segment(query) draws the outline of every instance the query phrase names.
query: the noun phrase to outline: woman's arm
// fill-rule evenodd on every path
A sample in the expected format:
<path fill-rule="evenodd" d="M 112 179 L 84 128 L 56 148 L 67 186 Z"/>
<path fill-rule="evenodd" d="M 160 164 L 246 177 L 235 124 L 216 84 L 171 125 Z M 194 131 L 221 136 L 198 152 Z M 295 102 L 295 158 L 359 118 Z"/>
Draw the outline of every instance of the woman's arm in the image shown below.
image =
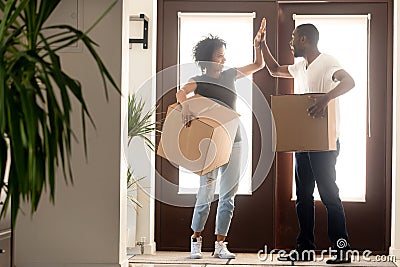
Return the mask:
<path fill-rule="evenodd" d="M 254 62 L 248 65 L 241 67 L 237 68 L 237 72 L 236 79 L 242 78 L 251 74 L 261 69 L 265 66 L 263 58 L 261 51 L 261 47 L 259 46 L 254 46 L 255 54 L 255 58 Z"/>
<path fill-rule="evenodd" d="M 190 126 L 190 121 L 195 118 L 191 112 L 190 111 L 188 103 L 186 102 L 187 98 L 187 95 L 192 92 L 197 88 L 197 84 L 194 80 L 190 79 L 188 83 L 183 86 L 176 94 L 176 98 L 178 103 L 182 104 L 182 121 L 186 128 Z"/>
<path fill-rule="evenodd" d="M 265 20 L 263 20 L 257 33 L 254 39 L 254 51 L 255 57 L 254 62 L 245 66 L 237 68 L 237 73 L 236 78 L 238 79 L 249 75 L 263 68 L 265 65 L 262 53 L 261 52 L 261 45 L 265 35 Z"/>
<path fill-rule="evenodd" d="M 191 93 L 192 92 L 194 92 L 197 87 L 197 83 L 192 79 L 190 79 L 188 83 L 187 83 L 177 91 L 176 96 L 177 102 L 181 103 L 181 104 L 187 100 L 187 95 Z"/>

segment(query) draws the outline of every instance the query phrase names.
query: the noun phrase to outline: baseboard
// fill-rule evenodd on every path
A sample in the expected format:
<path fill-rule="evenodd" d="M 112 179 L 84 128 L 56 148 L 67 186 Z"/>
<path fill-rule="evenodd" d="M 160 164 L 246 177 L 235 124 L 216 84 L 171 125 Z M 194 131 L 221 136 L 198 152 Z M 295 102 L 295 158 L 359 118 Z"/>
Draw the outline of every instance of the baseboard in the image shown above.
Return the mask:
<path fill-rule="evenodd" d="M 145 245 L 144 250 L 144 254 L 148 254 L 152 255 L 156 253 L 156 242 L 151 242 L 153 243 L 149 243 Z"/>
<path fill-rule="evenodd" d="M 397 257 L 395 258 L 398 260 L 400 260 L 400 249 L 396 249 L 392 247 L 390 247 L 389 250 L 389 255 L 393 255 Z"/>
<path fill-rule="evenodd" d="M 88 263 L 29 263 L 19 264 L 18 267 L 129 267 L 129 263 L 128 258 L 121 263 L 92 263 L 94 264 Z"/>
<path fill-rule="evenodd" d="M 74 264 L 67 264 L 62 266 L 65 267 L 63 266 L 68 267 L 127 267 L 129 266 L 129 262 L 127 260 L 123 263 L 119 264 L 108 263 L 100 264 L 96 263 L 92 264 L 78 264 L 80 263 Z"/>

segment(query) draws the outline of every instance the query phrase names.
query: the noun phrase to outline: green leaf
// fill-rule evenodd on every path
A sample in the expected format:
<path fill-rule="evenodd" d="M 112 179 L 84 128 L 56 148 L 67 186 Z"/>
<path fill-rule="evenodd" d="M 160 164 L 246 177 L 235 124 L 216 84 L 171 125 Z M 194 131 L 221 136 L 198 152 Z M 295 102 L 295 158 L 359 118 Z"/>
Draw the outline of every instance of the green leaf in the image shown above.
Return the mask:
<path fill-rule="evenodd" d="M 148 147 L 154 151 L 155 150 L 155 146 L 148 136 L 150 134 L 156 131 L 157 126 L 157 122 L 153 122 L 152 119 L 155 114 L 157 107 L 153 107 L 153 108 L 146 112 L 144 111 L 145 107 L 145 104 L 141 98 L 139 101 L 133 93 L 132 95 L 128 97 L 128 138 L 129 136 L 128 145 L 129 145 L 134 137 L 138 137 L 143 139 Z"/>

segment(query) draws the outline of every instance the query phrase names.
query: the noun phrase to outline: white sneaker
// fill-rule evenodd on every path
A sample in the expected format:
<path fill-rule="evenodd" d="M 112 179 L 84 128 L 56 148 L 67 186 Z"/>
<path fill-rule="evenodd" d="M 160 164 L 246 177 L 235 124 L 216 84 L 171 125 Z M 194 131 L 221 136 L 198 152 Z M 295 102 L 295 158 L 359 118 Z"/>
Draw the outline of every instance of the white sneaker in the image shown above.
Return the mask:
<path fill-rule="evenodd" d="M 201 246 L 202 248 L 202 238 L 201 236 L 196 238 L 195 237 L 191 237 L 191 247 L 190 258 L 193 259 L 201 259 L 202 257 Z"/>
<path fill-rule="evenodd" d="M 214 256 L 215 257 L 223 259 L 235 259 L 236 257 L 236 255 L 228 250 L 226 245 L 227 243 L 228 242 L 218 241 L 220 242 L 215 241 L 215 249 L 213 254 Z"/>

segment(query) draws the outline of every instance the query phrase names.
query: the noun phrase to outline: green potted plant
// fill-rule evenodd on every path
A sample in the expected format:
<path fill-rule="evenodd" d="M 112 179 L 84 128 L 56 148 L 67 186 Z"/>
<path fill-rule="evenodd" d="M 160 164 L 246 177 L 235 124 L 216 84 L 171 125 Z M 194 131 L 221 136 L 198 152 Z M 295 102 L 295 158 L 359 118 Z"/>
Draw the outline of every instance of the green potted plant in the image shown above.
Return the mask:
<path fill-rule="evenodd" d="M 88 33 L 114 5 L 116 1 L 105 12 L 85 33 L 67 25 L 43 26 L 61 0 L 0 0 L 0 11 L 2 15 L 0 20 L 0 165 L 0 188 L 4 189 L 5 199 L 0 215 L 5 216 L 7 208 L 11 204 L 11 220 L 14 227 L 21 201 L 30 203 L 30 210 L 32 214 L 37 210 L 43 191 L 48 189 L 51 201 L 54 201 L 56 173 L 57 168 L 61 167 L 65 181 L 73 181 L 70 162 L 71 150 L 71 144 L 74 133 L 71 125 L 72 101 L 77 101 L 80 105 L 82 117 L 83 141 L 86 154 L 86 122 L 87 118 L 94 125 L 83 96 L 81 83 L 64 72 L 58 52 L 77 42 L 81 42 L 93 57 L 103 81 L 106 98 L 108 81 L 116 91 L 120 90 L 95 49 L 96 44 L 89 38 Z M 9 177 L 5 181 L 6 164 L 9 159 Z M 8 141 L 11 158 L 7 157 L 7 145 Z"/>
<path fill-rule="evenodd" d="M 157 122 L 153 121 L 153 116 L 155 115 L 156 107 L 151 108 L 150 110 L 146 110 L 145 103 L 141 98 L 139 99 L 135 93 L 128 97 L 128 146 L 131 145 L 131 141 L 135 138 L 141 138 L 147 146 L 153 151 L 155 150 L 155 146 L 149 135 L 157 132 Z M 127 191 L 128 207 L 133 207 L 132 211 L 127 213 L 133 214 L 129 218 L 130 223 L 128 227 L 128 237 L 131 242 L 127 249 L 127 254 L 135 254 L 133 246 L 141 245 L 141 252 L 143 249 L 143 243 L 136 243 L 136 219 L 138 210 L 142 205 L 137 197 L 139 188 L 143 188 L 139 184 L 140 181 L 146 178 L 145 176 L 141 177 L 137 177 L 133 173 L 132 167 L 128 163 L 127 176 Z"/>
<path fill-rule="evenodd" d="M 154 107 L 147 111 L 145 109 L 145 103 L 142 98 L 138 99 L 135 92 L 128 97 L 128 146 L 129 146 L 133 138 L 139 138 L 143 139 L 146 145 L 153 151 L 155 150 L 155 146 L 153 142 L 149 137 L 150 134 L 158 132 L 157 128 L 158 122 L 151 120 L 154 115 L 157 107 Z M 136 198 L 136 193 L 139 181 L 146 177 L 142 177 L 138 178 L 134 176 L 131 166 L 128 166 L 127 175 L 127 182 L 128 192 L 127 197 L 131 204 L 136 208 L 137 206 L 141 207 L 140 202 Z"/>

